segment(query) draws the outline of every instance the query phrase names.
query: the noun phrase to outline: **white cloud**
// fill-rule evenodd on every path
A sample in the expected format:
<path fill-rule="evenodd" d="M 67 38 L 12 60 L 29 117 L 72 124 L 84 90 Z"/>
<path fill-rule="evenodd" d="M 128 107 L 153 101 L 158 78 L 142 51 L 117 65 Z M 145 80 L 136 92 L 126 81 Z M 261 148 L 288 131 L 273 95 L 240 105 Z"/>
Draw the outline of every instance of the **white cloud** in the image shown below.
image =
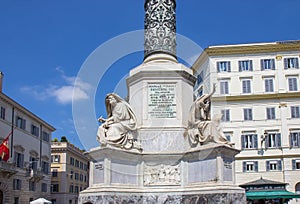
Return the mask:
<path fill-rule="evenodd" d="M 22 92 L 33 95 L 36 99 L 40 100 L 44 100 L 50 98 L 55 98 L 58 103 L 63 104 L 67 104 L 72 103 L 72 101 L 84 100 L 89 99 L 88 91 L 91 89 L 91 85 L 88 83 L 83 81 L 79 78 L 75 77 L 71 77 L 65 76 L 61 68 L 59 67 L 55 69 L 63 75 L 61 76 L 64 80 L 64 84 L 60 86 L 56 85 L 49 85 L 48 87 L 38 86 L 39 85 L 34 86 L 30 86 L 22 87 L 21 90 Z"/>

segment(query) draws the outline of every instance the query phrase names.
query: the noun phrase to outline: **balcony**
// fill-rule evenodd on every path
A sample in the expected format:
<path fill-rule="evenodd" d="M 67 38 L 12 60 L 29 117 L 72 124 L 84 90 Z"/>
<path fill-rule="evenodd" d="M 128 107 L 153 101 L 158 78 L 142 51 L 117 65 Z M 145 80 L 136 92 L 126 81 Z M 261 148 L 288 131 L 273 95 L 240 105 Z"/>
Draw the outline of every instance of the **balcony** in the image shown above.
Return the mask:
<path fill-rule="evenodd" d="M 29 168 L 28 170 L 27 168 L 26 175 L 28 178 L 29 176 L 29 180 L 36 182 L 37 182 L 43 179 L 44 177 L 43 173 L 40 168 L 34 169 Z"/>
<path fill-rule="evenodd" d="M 8 178 L 14 174 L 17 173 L 16 167 L 14 163 L 4 162 L 6 161 L 0 161 L 0 173 L 1 173 L 3 177 L 7 177 Z"/>

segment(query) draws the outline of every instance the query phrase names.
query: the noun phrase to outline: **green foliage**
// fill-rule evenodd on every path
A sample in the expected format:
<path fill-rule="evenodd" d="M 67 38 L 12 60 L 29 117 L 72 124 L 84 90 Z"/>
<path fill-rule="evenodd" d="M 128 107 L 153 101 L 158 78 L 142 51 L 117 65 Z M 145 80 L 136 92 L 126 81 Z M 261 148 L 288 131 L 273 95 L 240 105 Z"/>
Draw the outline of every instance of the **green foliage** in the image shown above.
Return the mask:
<path fill-rule="evenodd" d="M 66 136 L 62 136 L 60 142 L 68 142 L 68 140 L 67 140 Z"/>
<path fill-rule="evenodd" d="M 58 142 L 58 140 L 59 139 L 55 138 L 51 141 L 56 142 Z"/>

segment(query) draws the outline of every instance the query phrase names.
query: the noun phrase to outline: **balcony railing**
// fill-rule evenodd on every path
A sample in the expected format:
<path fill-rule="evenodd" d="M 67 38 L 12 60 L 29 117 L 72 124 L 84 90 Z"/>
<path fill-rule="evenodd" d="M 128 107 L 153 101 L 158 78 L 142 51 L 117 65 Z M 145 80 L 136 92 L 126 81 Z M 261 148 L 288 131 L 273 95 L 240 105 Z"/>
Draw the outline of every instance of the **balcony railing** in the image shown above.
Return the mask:
<path fill-rule="evenodd" d="M 40 168 L 36 169 L 29 168 L 28 170 L 27 168 L 26 175 L 27 177 L 31 177 L 29 179 L 36 182 L 40 181 L 44 177 L 43 173 Z"/>
<path fill-rule="evenodd" d="M 4 162 L 6 161 L 0 161 L 0 172 L 4 177 L 8 177 L 8 178 L 12 175 L 16 173 L 17 173 L 16 167 L 14 163 Z"/>

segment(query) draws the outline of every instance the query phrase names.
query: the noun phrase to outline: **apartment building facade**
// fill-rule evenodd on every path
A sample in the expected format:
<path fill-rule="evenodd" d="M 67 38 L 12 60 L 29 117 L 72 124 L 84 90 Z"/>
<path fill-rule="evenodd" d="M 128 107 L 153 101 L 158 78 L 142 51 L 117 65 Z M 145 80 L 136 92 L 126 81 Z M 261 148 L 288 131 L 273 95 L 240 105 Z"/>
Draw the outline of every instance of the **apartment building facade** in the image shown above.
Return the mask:
<path fill-rule="evenodd" d="M 217 114 L 223 114 L 222 125 L 223 131 L 227 138 L 236 144 L 234 146 L 242 151 L 236 156 L 236 180 L 238 185 L 262 178 L 287 183 L 287 190 L 298 193 L 300 192 L 300 80 L 299 57 L 300 59 L 300 41 L 282 41 L 284 42 L 261 43 L 231 45 L 211 46 L 205 49 L 193 65 L 194 73 L 197 78 L 194 93 L 196 97 L 205 93 L 210 92 L 214 83 L 218 86 L 212 100 L 212 115 Z"/>
<path fill-rule="evenodd" d="M 68 142 L 52 142 L 51 149 L 51 171 L 52 175 L 51 186 L 51 200 L 53 204 L 62 204 L 60 203 L 69 204 L 77 204 L 78 200 L 79 192 L 87 188 L 89 183 L 89 161 L 88 157 L 84 155 L 84 151 L 81 150 Z"/>
<path fill-rule="evenodd" d="M 21 105 L 3 93 L 2 92 L 2 80 L 3 74 L 0 72 L 0 143 L 8 137 L 9 158 L 7 161 L 1 160 L 0 163 L 0 204 L 7 204 L 5 203 L 18 204 L 27 203 L 40 197 L 50 199 L 50 192 L 51 176 L 50 172 L 51 144 L 50 146 L 51 135 L 55 128 Z"/>

